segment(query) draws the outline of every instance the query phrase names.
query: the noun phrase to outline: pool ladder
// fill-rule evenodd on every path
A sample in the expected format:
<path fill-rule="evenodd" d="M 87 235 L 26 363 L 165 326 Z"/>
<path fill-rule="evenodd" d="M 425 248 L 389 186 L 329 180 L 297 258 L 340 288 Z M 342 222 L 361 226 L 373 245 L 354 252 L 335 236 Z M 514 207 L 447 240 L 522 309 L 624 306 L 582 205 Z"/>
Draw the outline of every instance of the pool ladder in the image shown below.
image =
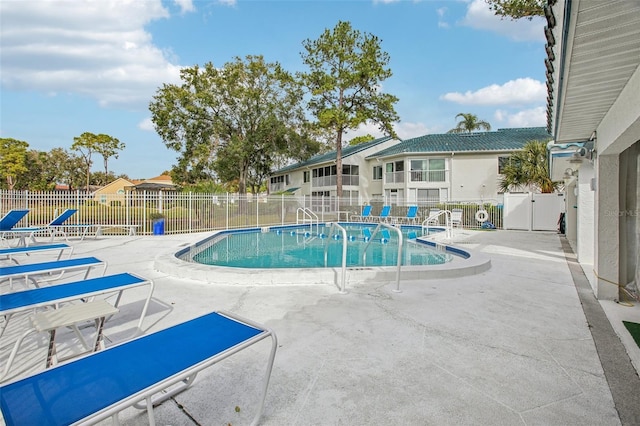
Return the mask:
<path fill-rule="evenodd" d="M 428 218 L 423 221 L 421 225 L 422 231 L 423 236 L 429 236 L 429 228 L 430 222 L 435 221 L 437 218 L 439 222 L 440 215 L 445 217 L 445 238 L 451 241 L 453 233 L 453 224 L 451 216 L 452 215 L 451 211 L 447 210 L 441 210 L 438 214 Z"/>
<path fill-rule="evenodd" d="M 364 250 L 363 255 L 363 265 L 367 264 L 366 263 L 366 256 L 367 250 L 377 233 L 381 231 L 383 227 L 395 231 L 398 235 L 398 252 L 397 261 L 396 284 L 396 288 L 391 291 L 397 292 L 401 292 L 400 287 L 400 279 L 402 259 L 403 237 L 401 229 L 390 224 L 382 222 L 380 222 L 376 227 L 371 235 L 371 237 L 367 243 Z"/>
<path fill-rule="evenodd" d="M 333 238 L 334 232 L 334 228 L 340 231 L 342 239 L 342 267 L 341 284 L 341 288 L 340 293 L 345 294 L 347 293 L 345 289 L 346 273 L 347 246 L 347 235 L 346 231 L 342 226 L 337 223 L 331 223 L 328 234 L 329 238 Z M 325 267 L 327 267 L 328 259 L 328 252 L 329 242 L 328 240 L 324 250 L 324 259 Z"/>
<path fill-rule="evenodd" d="M 313 233 L 313 229 L 314 223 L 316 228 L 316 234 L 318 233 L 319 225 L 319 221 L 318 216 L 310 209 L 306 207 L 302 208 L 298 208 L 296 214 L 296 224 L 305 224 L 310 223 L 309 227 L 311 232 Z"/>

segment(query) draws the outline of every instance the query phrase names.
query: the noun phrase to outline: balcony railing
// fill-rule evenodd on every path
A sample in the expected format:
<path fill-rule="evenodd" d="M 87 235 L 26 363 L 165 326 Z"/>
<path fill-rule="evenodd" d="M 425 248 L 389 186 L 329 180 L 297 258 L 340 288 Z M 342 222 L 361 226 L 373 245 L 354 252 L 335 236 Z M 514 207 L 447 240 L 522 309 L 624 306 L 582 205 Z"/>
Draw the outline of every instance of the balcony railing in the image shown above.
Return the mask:
<path fill-rule="evenodd" d="M 415 170 L 410 172 L 411 178 L 411 182 L 446 182 L 446 170 L 437 170 L 429 171 L 419 170 Z"/>
<path fill-rule="evenodd" d="M 312 187 L 325 187 L 330 186 L 335 187 L 337 178 L 334 174 L 333 176 L 316 177 L 312 178 Z M 345 186 L 359 186 L 359 175 L 342 175 L 342 184 Z"/>
<path fill-rule="evenodd" d="M 405 180 L 404 175 L 405 177 L 405 173 L 406 172 L 403 171 L 399 172 L 386 172 L 385 175 L 385 183 L 403 183 Z"/>

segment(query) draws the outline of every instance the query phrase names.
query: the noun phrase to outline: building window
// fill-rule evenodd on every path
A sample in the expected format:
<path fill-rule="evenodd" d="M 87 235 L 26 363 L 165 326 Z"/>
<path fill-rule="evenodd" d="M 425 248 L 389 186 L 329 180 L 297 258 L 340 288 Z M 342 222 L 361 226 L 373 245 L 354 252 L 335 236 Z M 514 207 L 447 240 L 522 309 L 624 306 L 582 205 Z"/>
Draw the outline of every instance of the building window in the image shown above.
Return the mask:
<path fill-rule="evenodd" d="M 342 197 L 340 200 L 340 204 L 341 206 L 345 206 L 358 205 L 359 191 L 355 190 L 354 191 L 344 190 L 343 193 Z"/>
<path fill-rule="evenodd" d="M 438 189 L 418 189 L 417 195 L 418 197 L 418 201 L 421 202 L 439 202 L 440 200 L 440 190 Z"/>
<path fill-rule="evenodd" d="M 331 186 L 335 186 L 336 182 L 337 168 L 335 164 L 331 166 L 326 166 L 318 168 L 312 170 L 312 187 Z M 359 166 L 355 165 L 344 164 L 342 167 L 343 185 L 359 186 Z"/>
<path fill-rule="evenodd" d="M 445 159 L 422 159 L 420 160 L 411 160 L 411 182 L 443 182 L 446 180 L 445 165 Z"/>
<path fill-rule="evenodd" d="M 307 183 L 310 182 L 310 172 L 308 171 L 304 171 L 303 174 L 303 183 Z"/>
<path fill-rule="evenodd" d="M 382 174 L 382 166 L 374 166 L 373 169 L 373 180 L 382 180 L 383 175 Z"/>
<path fill-rule="evenodd" d="M 513 159 L 509 156 L 499 156 L 498 159 L 498 172 L 499 174 L 503 174 L 504 170 L 504 168 L 511 164 Z"/>
<path fill-rule="evenodd" d="M 283 175 L 279 176 L 275 176 L 270 178 L 270 188 L 272 192 L 275 192 L 283 190 L 285 185 L 285 177 L 286 176 Z"/>
<path fill-rule="evenodd" d="M 404 161 L 397 161 L 395 162 L 385 163 L 386 170 L 385 177 L 385 183 L 400 183 L 404 182 Z"/>

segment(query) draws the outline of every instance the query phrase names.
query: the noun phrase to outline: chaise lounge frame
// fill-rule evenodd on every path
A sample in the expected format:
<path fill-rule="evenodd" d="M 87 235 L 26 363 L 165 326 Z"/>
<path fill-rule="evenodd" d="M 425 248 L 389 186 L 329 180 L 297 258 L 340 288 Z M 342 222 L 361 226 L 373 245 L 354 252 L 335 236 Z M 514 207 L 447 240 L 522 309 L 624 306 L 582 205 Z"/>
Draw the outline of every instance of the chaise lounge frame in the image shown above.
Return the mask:
<path fill-rule="evenodd" d="M 149 289 L 136 328 L 131 338 L 143 334 L 142 326 L 155 286 L 154 281 L 129 273 L 122 273 L 74 282 L 0 295 L 0 316 L 4 317 L 4 322 L 0 330 L 0 337 L 2 337 L 12 317 L 19 313 L 47 307 L 57 307 L 61 304 L 74 301 L 92 299 L 99 296 L 117 293 L 116 299 L 112 306 L 118 308 L 123 291 L 148 285 Z M 0 381 L 7 375 L 18 351 L 24 339 L 37 330 L 29 327 L 16 341 L 3 371 L 0 375 Z"/>
<path fill-rule="evenodd" d="M 0 282 L 9 281 L 10 288 L 13 289 L 13 280 L 19 278 L 24 278 L 26 286 L 30 280 L 36 288 L 39 288 L 41 282 L 46 282 L 60 279 L 66 272 L 81 270 L 86 270 L 83 279 L 87 279 L 92 269 L 102 267 L 102 275 L 106 273 L 107 263 L 94 257 L 82 257 L 30 264 L 5 266 L 0 268 Z M 36 277 L 40 277 L 44 275 L 48 275 L 48 277 L 37 280 Z"/>
<path fill-rule="evenodd" d="M 23 254 L 27 256 L 37 253 L 53 251 L 58 253 L 56 260 L 60 260 L 65 251 L 68 251 L 66 258 L 70 258 L 73 252 L 73 247 L 63 243 L 58 243 L 54 244 L 51 244 L 28 246 L 5 248 L 0 248 L 0 256 L 4 257 L 4 260 L 12 261 L 16 264 L 20 263 L 13 257 L 16 255 Z"/>
<path fill-rule="evenodd" d="M 250 320 L 228 312 L 221 311 L 211 313 L 157 332 L 140 337 L 83 357 L 0 387 L 0 407 L 8 425 L 21 424 L 94 424 L 111 417 L 117 425 L 118 413 L 128 407 L 143 408 L 147 410 L 150 425 L 155 425 L 153 407 L 191 386 L 199 372 L 269 337 L 272 343 L 262 386 L 259 408 L 251 424 L 257 424 L 264 410 L 265 399 L 277 348 L 277 337 L 271 329 Z M 119 367 L 124 362 L 128 365 L 126 369 Z M 168 346 L 178 350 L 167 350 Z M 167 393 L 162 392 L 171 387 Z"/>

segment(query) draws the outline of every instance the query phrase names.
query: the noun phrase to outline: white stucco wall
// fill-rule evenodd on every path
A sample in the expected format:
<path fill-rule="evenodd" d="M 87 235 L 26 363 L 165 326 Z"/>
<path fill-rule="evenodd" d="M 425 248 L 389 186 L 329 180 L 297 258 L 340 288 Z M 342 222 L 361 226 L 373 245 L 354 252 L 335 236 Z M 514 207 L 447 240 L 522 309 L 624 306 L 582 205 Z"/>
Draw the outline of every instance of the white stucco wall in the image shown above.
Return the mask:
<path fill-rule="evenodd" d="M 597 138 L 596 147 L 598 155 L 596 163 L 596 180 L 597 186 L 594 207 L 595 216 L 594 249 L 594 269 L 598 276 L 605 279 L 597 279 L 596 295 L 599 299 L 612 300 L 618 298 L 618 288 L 607 281 L 619 283 L 622 279 L 620 259 L 629 257 L 629 248 L 622 244 L 620 235 L 622 216 L 614 213 L 620 209 L 621 191 L 620 154 L 638 141 L 640 133 L 640 104 L 638 96 L 640 92 L 640 69 L 637 69 L 621 93 L 596 130 Z"/>
<path fill-rule="evenodd" d="M 577 255 L 578 261 L 583 264 L 583 268 L 588 269 L 589 274 L 592 274 L 591 270 L 594 262 L 594 236 L 595 226 L 593 213 L 594 209 L 595 193 L 592 189 L 592 180 L 595 176 L 594 166 L 586 162 L 580 167 L 577 188 L 577 208 L 578 212 L 583 213 L 577 215 L 577 246 L 575 250 Z"/>
<path fill-rule="evenodd" d="M 577 228 L 578 206 L 578 183 L 577 179 L 572 179 L 571 181 L 565 183 L 565 194 L 566 192 L 565 201 L 565 235 L 568 241 L 575 253 L 578 253 L 578 246 L 577 239 L 578 241 Z"/>
<path fill-rule="evenodd" d="M 497 202 L 499 198 L 498 191 L 498 154 L 461 154 L 457 153 L 451 157 L 451 183 L 450 200 L 461 201 L 469 200 L 478 201 L 481 199 L 486 202 Z M 502 156 L 508 156 L 505 152 Z"/>

